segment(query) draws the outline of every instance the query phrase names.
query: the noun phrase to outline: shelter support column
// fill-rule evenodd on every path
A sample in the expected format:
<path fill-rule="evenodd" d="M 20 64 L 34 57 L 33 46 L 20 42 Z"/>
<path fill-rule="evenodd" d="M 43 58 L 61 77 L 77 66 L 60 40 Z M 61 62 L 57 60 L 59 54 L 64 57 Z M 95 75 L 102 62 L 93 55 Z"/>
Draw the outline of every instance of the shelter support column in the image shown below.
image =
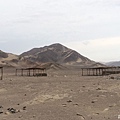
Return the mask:
<path fill-rule="evenodd" d="M 3 77 L 3 68 L 1 68 L 1 78 L 0 78 L 2 81 Z"/>
<path fill-rule="evenodd" d="M 82 70 L 82 77 L 83 75 L 83 68 Z"/>
<path fill-rule="evenodd" d="M 23 76 L 23 69 L 21 69 L 21 76 Z"/>
<path fill-rule="evenodd" d="M 17 68 L 16 71 L 15 75 L 17 76 Z"/>

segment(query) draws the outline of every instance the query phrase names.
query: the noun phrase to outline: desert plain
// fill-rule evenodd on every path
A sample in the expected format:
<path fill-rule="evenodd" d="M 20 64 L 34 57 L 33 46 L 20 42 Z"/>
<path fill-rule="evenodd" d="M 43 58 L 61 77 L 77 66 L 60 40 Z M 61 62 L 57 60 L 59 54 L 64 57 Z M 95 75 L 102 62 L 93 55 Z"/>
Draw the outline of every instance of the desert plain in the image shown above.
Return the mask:
<path fill-rule="evenodd" d="M 120 74 L 109 75 L 105 76 L 81 76 L 81 69 L 53 70 L 47 70 L 47 77 L 35 77 L 19 76 L 15 76 L 15 68 L 4 68 L 4 75 L 3 80 L 0 80 L 0 120 L 116 120 L 120 119 Z"/>

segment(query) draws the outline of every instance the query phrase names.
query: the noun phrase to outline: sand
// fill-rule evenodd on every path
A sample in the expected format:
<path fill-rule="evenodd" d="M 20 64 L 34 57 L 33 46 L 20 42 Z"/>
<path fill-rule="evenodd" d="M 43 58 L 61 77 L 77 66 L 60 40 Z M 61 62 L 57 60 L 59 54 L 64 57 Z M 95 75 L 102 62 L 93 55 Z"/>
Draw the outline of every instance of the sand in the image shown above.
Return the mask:
<path fill-rule="evenodd" d="M 14 69 L 10 70 L 6 69 L 4 75 L 4 79 L 0 81 L 0 120 L 118 120 L 120 113 L 120 80 L 118 79 L 120 75 L 119 74 L 115 75 L 105 76 L 81 76 L 80 70 L 62 70 L 64 71 L 58 70 L 48 71 L 48 77 L 28 77 L 14 76 L 15 72 Z"/>

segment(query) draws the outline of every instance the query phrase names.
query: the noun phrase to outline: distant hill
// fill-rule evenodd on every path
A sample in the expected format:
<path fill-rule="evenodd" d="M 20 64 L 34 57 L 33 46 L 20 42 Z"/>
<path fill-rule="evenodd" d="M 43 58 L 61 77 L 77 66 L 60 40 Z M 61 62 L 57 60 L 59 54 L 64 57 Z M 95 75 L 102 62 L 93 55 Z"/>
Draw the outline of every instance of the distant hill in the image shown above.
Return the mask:
<path fill-rule="evenodd" d="M 0 58 L 7 58 L 8 56 L 8 54 L 0 50 Z"/>
<path fill-rule="evenodd" d="M 55 63 L 64 64 L 70 65 L 77 64 L 90 64 L 95 62 L 91 60 L 86 57 L 83 56 L 77 52 L 60 44 L 52 44 L 52 45 L 39 48 L 34 48 L 28 51 L 21 54 L 20 57 L 22 60 L 23 58 L 33 62 L 42 63 L 50 62 L 54 63 L 55 61 Z"/>
<path fill-rule="evenodd" d="M 109 62 L 105 63 L 106 65 L 111 66 L 120 66 L 120 61 L 111 61 L 113 62 Z"/>
<path fill-rule="evenodd" d="M 0 65 L 3 66 L 12 66 L 10 63 L 9 65 L 10 61 L 17 60 L 19 58 L 18 55 L 17 55 L 10 53 L 6 53 L 0 50 Z"/>

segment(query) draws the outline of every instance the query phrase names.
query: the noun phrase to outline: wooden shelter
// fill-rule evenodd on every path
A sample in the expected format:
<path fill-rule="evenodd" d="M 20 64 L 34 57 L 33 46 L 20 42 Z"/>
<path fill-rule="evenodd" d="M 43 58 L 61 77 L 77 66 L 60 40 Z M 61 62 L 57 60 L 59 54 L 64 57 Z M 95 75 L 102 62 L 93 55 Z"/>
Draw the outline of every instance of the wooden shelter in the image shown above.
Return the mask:
<path fill-rule="evenodd" d="M 0 80 L 4 79 L 3 78 L 3 67 L 0 67 L 0 72 L 1 70 L 0 76 Z"/>
<path fill-rule="evenodd" d="M 19 69 L 16 69 L 16 76 L 20 75 L 23 76 L 47 76 L 46 69 L 47 68 L 23 68 Z"/>
<path fill-rule="evenodd" d="M 90 67 L 88 68 L 81 68 L 82 72 L 82 76 L 99 76 L 113 74 L 119 74 L 120 72 L 120 67 Z"/>

